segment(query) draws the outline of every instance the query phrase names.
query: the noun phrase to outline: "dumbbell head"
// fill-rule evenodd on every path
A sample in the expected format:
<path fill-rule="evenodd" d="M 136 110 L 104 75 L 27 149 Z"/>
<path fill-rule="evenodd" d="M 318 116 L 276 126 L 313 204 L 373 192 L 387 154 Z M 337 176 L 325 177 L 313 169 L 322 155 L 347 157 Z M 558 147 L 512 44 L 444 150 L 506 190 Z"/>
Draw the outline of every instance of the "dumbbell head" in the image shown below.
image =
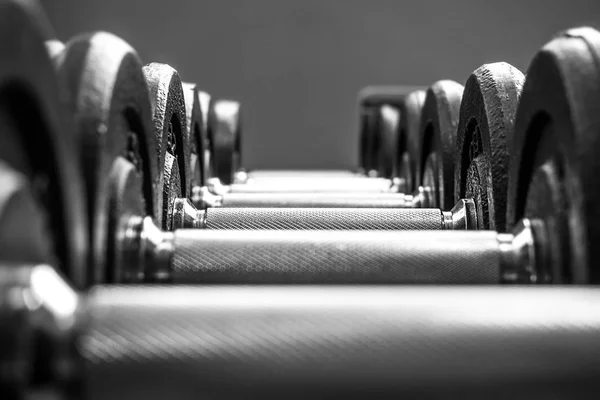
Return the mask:
<path fill-rule="evenodd" d="M 241 168 L 241 107 L 240 103 L 236 101 L 219 99 L 212 101 L 208 116 L 209 134 L 213 149 L 213 154 L 215 169 L 215 175 L 223 184 L 228 185 L 234 182 L 236 172 Z"/>
<path fill-rule="evenodd" d="M 599 283 L 600 244 L 600 189 L 598 183 L 598 174 L 600 170 L 599 146 L 600 116 L 597 109 L 600 102 L 600 33 L 590 28 L 581 28 L 567 31 L 545 45 L 534 57 L 529 67 L 517 113 L 514 140 L 510 149 L 511 161 L 509 176 L 507 224 L 512 227 L 520 218 L 527 217 L 544 219 L 548 241 L 545 246 L 552 251 L 548 264 L 555 283 Z"/>
<path fill-rule="evenodd" d="M 183 83 L 184 95 L 186 107 L 186 129 L 189 133 L 190 165 L 190 184 L 192 189 L 199 186 L 205 186 L 208 178 L 212 172 L 212 152 L 208 135 L 207 124 L 204 118 L 207 117 L 202 109 L 208 107 L 207 100 L 208 95 L 197 88 L 196 84 L 190 83 Z"/>
<path fill-rule="evenodd" d="M 447 209 L 454 204 L 454 170 L 456 133 L 459 117 L 460 105 L 464 89 L 462 85 L 450 80 L 443 80 L 434 83 L 427 91 L 424 105 L 422 111 L 420 127 L 420 142 L 419 146 L 420 152 L 418 174 L 418 185 L 430 187 L 434 195 L 434 201 L 432 206 Z"/>
<path fill-rule="evenodd" d="M 115 36 L 107 33 L 94 33 L 75 37 L 68 42 L 58 65 L 59 84 L 68 91 L 71 99 L 67 107 L 76 122 L 77 140 L 72 141 L 78 144 L 82 170 L 86 180 L 91 231 L 92 259 L 89 264 L 93 271 L 93 282 L 118 281 L 125 279 L 123 261 L 119 257 L 119 232 L 124 226 L 123 216 L 128 214 L 161 215 L 160 204 L 156 201 L 155 193 L 161 182 L 161 175 L 157 169 L 156 142 L 151 123 L 152 111 L 147 87 L 140 60 L 136 53 L 127 43 Z"/>
<path fill-rule="evenodd" d="M 489 229 L 505 232 L 506 203 L 509 162 L 508 142 L 513 139 L 515 115 L 525 77 L 519 70 L 506 63 L 485 64 L 473 72 L 466 83 L 461 103 L 456 140 L 456 155 L 454 169 L 454 199 L 473 198 L 477 208 L 479 229 Z"/>
<path fill-rule="evenodd" d="M 381 135 L 383 126 L 389 127 L 389 120 L 383 125 L 382 117 L 386 117 L 380 113 L 380 108 L 385 105 L 397 111 L 407 95 L 411 92 L 419 88 L 415 86 L 398 86 L 388 85 L 386 86 L 369 86 L 364 88 L 359 92 L 358 97 L 359 131 L 359 168 L 362 172 L 372 176 L 385 171 L 390 172 L 393 167 L 394 154 L 395 146 L 383 147 Z M 397 135 L 397 128 L 393 135 L 388 135 L 385 140 L 395 143 Z M 388 160 L 387 164 L 384 160 L 380 164 L 381 159 Z"/>
<path fill-rule="evenodd" d="M 417 189 L 415 182 L 418 175 L 417 169 L 419 164 L 418 160 L 420 155 L 418 150 L 420 133 L 420 126 L 421 114 L 426 92 L 423 90 L 416 90 L 409 93 L 399 105 L 400 117 L 398 136 L 396 144 L 396 151 L 394 157 L 393 176 L 399 178 L 400 182 L 399 191 L 405 193 L 411 193 Z"/>
<path fill-rule="evenodd" d="M 30 229 L 41 229 L 33 237 L 43 233 L 54 256 L 59 261 L 63 271 L 78 288 L 88 285 L 88 275 L 85 269 L 88 243 L 83 182 L 79 174 L 72 123 L 60 104 L 68 95 L 56 83 L 55 72 L 44 44 L 46 37 L 37 13 L 31 5 L 20 1 L 2 1 L 0 7 L 0 100 L 2 105 L 0 113 L 0 162 L 15 173 L 13 188 L 7 183 L 0 186 L 9 205 L 3 210 L 15 214 L 8 219 L 20 216 L 22 224 Z M 34 216 L 28 210 L 32 203 L 40 205 L 42 223 L 33 221 L 31 226 L 27 226 L 27 219 Z M 22 190 L 31 190 L 33 200 L 13 202 L 21 197 Z M 1 224 L 2 237 L 10 236 L 15 226 Z M 1 240 L 2 254 L 11 251 L 10 240 Z M 21 246 L 23 256 L 27 257 L 28 251 Z M 24 188 L 25 181 L 30 189 Z"/>
<path fill-rule="evenodd" d="M 397 146 L 400 119 L 401 117 L 397 106 L 386 105 L 381 106 L 378 110 L 379 132 L 379 144 L 376 158 L 377 168 L 377 176 L 390 179 L 393 178 L 393 171 L 395 154 L 394 150 Z"/>
<path fill-rule="evenodd" d="M 157 193 L 157 200 L 162 210 L 158 217 L 159 225 L 168 230 L 172 213 L 172 199 L 180 197 L 189 197 L 191 192 L 189 133 L 186 128 L 186 111 L 183 87 L 177 71 L 166 64 L 152 63 L 147 65 L 143 69 L 149 89 L 152 104 L 154 133 L 156 137 L 158 160 L 159 176 L 162 176 L 162 187 Z"/>

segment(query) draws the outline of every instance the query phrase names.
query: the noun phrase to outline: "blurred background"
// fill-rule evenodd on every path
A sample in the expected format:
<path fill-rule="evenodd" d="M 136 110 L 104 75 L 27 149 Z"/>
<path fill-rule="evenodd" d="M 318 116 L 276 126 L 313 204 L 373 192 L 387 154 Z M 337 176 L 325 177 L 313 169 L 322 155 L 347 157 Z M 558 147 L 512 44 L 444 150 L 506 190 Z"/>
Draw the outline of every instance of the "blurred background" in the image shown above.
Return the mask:
<path fill-rule="evenodd" d="M 525 71 L 535 51 L 560 30 L 579 25 L 600 26 L 600 0 L 533 0 L 529 1 L 439 0 L 404 1 L 380 0 L 45 0 L 44 5 L 60 39 L 64 41 L 80 32 L 103 30 L 119 35 L 135 47 L 146 64 L 153 61 L 168 63 L 178 70 L 184 81 L 194 82 L 214 96 L 241 100 L 244 106 L 243 158 L 246 168 L 352 168 L 357 164 L 358 142 L 356 104 L 356 94 L 361 87 L 371 84 L 428 84 L 439 79 L 454 79 L 463 84 L 474 69 L 486 62 L 505 61 Z"/>

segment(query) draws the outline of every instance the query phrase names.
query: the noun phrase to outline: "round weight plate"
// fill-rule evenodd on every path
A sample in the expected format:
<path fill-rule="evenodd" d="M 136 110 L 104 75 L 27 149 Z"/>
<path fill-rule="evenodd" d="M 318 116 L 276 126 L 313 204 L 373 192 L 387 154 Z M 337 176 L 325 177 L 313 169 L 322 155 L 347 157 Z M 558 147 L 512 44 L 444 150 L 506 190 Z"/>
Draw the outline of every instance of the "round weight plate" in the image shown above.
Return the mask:
<path fill-rule="evenodd" d="M 400 115 L 398 110 L 396 107 L 388 105 L 382 105 L 378 110 L 379 125 L 380 129 L 379 134 L 379 146 L 377 158 L 378 170 L 377 175 L 381 177 L 391 179 L 393 172 L 396 144 L 398 136 Z"/>
<path fill-rule="evenodd" d="M 206 140 L 204 148 L 203 164 L 203 171 L 206 171 L 205 179 L 207 180 L 216 176 L 215 172 L 216 168 L 214 162 L 213 152 L 212 135 L 208 122 L 209 116 L 209 111 L 211 107 L 211 96 L 207 92 L 201 91 L 197 91 L 200 109 L 202 116 L 202 129 L 205 134 L 205 138 Z"/>
<path fill-rule="evenodd" d="M 239 169 L 241 165 L 241 107 L 239 102 L 228 100 L 215 100 L 209 112 L 209 130 L 212 136 L 211 140 L 213 148 L 213 155 L 216 171 L 216 175 L 224 185 L 233 183 L 235 174 Z"/>
<path fill-rule="evenodd" d="M 456 131 L 458 123 L 460 105 L 464 87 L 455 81 L 443 80 L 433 84 L 427 91 L 422 113 L 420 127 L 420 141 L 419 145 L 420 153 L 419 164 L 420 177 L 416 185 L 430 186 L 433 190 L 433 207 L 449 210 L 454 204 L 454 168 Z"/>
<path fill-rule="evenodd" d="M 462 99 L 456 141 L 456 159 L 454 169 L 455 177 L 454 188 L 455 192 L 454 199 L 455 203 L 462 198 L 475 198 L 478 215 L 478 229 L 495 230 L 502 232 L 506 231 L 506 196 L 509 164 L 508 141 L 513 136 L 516 111 L 525 77 L 520 71 L 507 63 L 494 63 L 481 66 L 471 74 L 466 83 Z"/>
<path fill-rule="evenodd" d="M 600 280 L 600 203 L 600 114 L 597 109 L 600 102 L 600 33 L 590 28 L 580 28 L 567 31 L 548 43 L 536 54 L 529 67 L 517 113 L 514 136 L 509 148 L 512 159 L 510 167 L 507 212 L 507 223 L 510 228 L 522 217 L 539 218 L 545 222 L 547 246 L 549 250 L 549 269 L 554 283 L 597 284 Z"/>
<path fill-rule="evenodd" d="M 190 164 L 190 176 L 191 188 L 199 186 L 205 186 L 207 181 L 209 172 L 207 167 L 210 163 L 210 157 L 207 161 L 203 158 L 210 155 L 210 151 L 208 134 L 201 105 L 201 101 L 200 94 L 195 84 L 191 83 L 183 83 L 184 94 L 186 109 L 186 128 L 189 133 Z"/>
<path fill-rule="evenodd" d="M 19 1 L 2 1 L 0 5 L 0 102 L 0 160 L 25 177 L 30 183 L 35 200 L 41 207 L 45 220 L 45 231 L 60 268 L 77 288 L 85 288 L 88 283 L 85 267 L 88 247 L 83 181 L 80 175 L 76 155 L 75 139 L 71 120 L 59 104 L 66 96 L 57 85 L 55 72 L 44 44 L 44 37 L 35 10 Z M 11 229 L 3 225 L 0 229 Z M 28 220 L 24 215 L 23 223 Z"/>
<path fill-rule="evenodd" d="M 120 158 L 134 165 L 142 182 L 136 194 L 142 207 L 140 211 L 147 215 L 156 216 L 155 191 L 159 184 L 156 157 L 156 146 L 151 123 L 151 105 L 141 62 L 134 49 L 118 37 L 107 33 L 95 33 L 75 37 L 66 43 L 66 48 L 58 62 L 58 73 L 60 85 L 70 92 L 69 110 L 75 118 L 80 152 L 81 162 L 87 186 L 89 219 L 91 231 L 93 282 L 119 281 L 113 272 L 117 269 L 114 251 L 115 241 L 119 235 L 115 230 L 123 210 L 128 206 L 114 196 L 113 164 Z"/>
<path fill-rule="evenodd" d="M 177 71 L 168 65 L 159 63 L 152 63 L 145 66 L 143 70 L 149 87 L 153 113 L 153 121 L 157 147 L 159 173 L 161 185 L 161 190 L 157 191 L 157 200 L 162 210 L 158 217 L 159 224 L 163 229 L 167 229 L 167 215 L 171 215 L 173 204 L 163 194 L 165 167 L 165 159 L 167 152 L 175 158 L 178 165 L 178 177 L 180 184 L 171 186 L 175 188 L 181 188 L 180 192 L 173 194 L 177 197 L 191 197 L 191 187 L 189 133 L 186 128 L 186 110 L 182 84 Z"/>
<path fill-rule="evenodd" d="M 416 177 L 419 176 L 417 169 L 419 165 L 419 154 L 418 149 L 420 133 L 420 123 L 422 108 L 424 103 L 426 92 L 423 90 L 417 90 L 408 94 L 400 106 L 400 120 L 395 159 L 394 172 L 394 176 L 401 179 L 401 186 L 398 192 L 409 193 L 414 192 L 417 188 L 415 184 Z"/>

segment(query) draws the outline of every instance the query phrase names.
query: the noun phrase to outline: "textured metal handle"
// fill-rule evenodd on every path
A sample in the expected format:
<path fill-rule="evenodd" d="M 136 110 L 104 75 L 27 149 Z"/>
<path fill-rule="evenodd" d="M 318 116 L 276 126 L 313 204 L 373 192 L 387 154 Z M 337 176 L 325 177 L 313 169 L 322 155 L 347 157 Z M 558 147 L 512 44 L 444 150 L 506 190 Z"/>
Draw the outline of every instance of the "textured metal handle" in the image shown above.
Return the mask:
<path fill-rule="evenodd" d="M 487 284 L 500 283 L 500 254 L 496 233 L 479 231 L 472 232 L 436 231 L 274 231 L 266 230 L 260 231 L 176 230 L 173 241 L 174 251 L 171 261 L 171 280 L 176 283 L 363 283 Z"/>
<path fill-rule="evenodd" d="M 229 186 L 231 193 L 263 193 L 267 192 L 286 193 L 313 192 L 311 193 L 326 192 L 371 192 L 375 193 L 382 192 L 391 192 L 392 181 L 381 178 L 343 178 L 338 180 L 334 179 L 301 179 L 297 180 L 275 179 L 268 183 L 261 183 L 233 184 Z"/>
<path fill-rule="evenodd" d="M 227 193 L 222 196 L 221 203 L 222 207 L 290 207 L 307 208 L 311 207 L 320 208 L 403 208 L 411 206 L 410 201 L 412 197 L 407 199 L 406 195 L 398 193 L 341 192 L 333 193 Z"/>
<path fill-rule="evenodd" d="M 128 287 L 100 287 L 91 292 L 89 313 L 90 325 L 78 346 L 85 359 L 86 399 L 172 399 L 337 398 L 407 398 L 522 399 L 594 398 L 600 389 L 600 291 L 590 288 L 454 287 L 256 287 L 203 286 L 189 287 Z"/>
<path fill-rule="evenodd" d="M 343 208 L 339 209 L 327 208 L 322 209 L 318 208 L 208 208 L 206 212 L 205 224 L 207 229 L 283 230 L 297 229 L 310 230 L 435 230 L 443 229 L 443 217 L 440 209 L 359 209 Z"/>

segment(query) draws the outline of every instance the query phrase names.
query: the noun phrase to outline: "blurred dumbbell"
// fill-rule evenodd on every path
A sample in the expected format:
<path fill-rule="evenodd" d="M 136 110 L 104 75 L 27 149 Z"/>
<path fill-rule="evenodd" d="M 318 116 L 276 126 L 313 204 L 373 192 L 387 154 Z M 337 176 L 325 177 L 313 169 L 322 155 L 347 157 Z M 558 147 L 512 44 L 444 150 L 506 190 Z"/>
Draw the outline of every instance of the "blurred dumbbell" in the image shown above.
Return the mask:
<path fill-rule="evenodd" d="M 165 394 L 174 399 L 193 399 L 204 396 L 216 399 L 277 398 L 311 398 L 378 397 L 445 397 L 449 393 L 467 399 L 512 397 L 516 389 L 527 398 L 586 398 L 599 390 L 600 348 L 600 294 L 596 288 L 416 287 L 399 289 L 390 287 L 306 286 L 264 287 L 240 286 L 97 286 L 88 293 L 76 293 L 49 265 L 21 264 L 0 265 L 0 314 L 4 323 L 0 327 L 3 373 L 0 377 L 4 396 L 20 398 L 49 392 L 64 396 L 75 393 L 79 399 L 163 399 Z"/>

